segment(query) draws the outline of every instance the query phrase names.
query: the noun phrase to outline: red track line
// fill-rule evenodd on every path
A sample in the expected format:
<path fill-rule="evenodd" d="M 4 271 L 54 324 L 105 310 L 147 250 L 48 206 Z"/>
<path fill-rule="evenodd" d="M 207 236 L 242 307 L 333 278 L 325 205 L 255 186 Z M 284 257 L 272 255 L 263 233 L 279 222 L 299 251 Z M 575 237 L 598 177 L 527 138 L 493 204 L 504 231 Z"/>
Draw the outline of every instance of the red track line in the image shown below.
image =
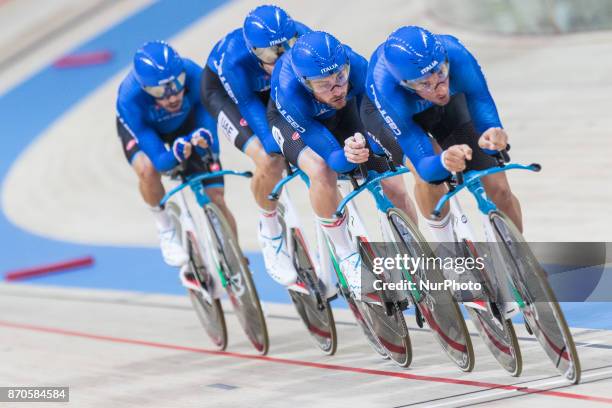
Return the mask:
<path fill-rule="evenodd" d="M 403 372 L 396 372 L 320 363 L 274 357 L 213 350 L 133 339 L 122 338 L 93 334 L 62 329 L 9 322 L 0 320 L 0 326 L 57 334 L 76 337 L 107 341 L 117 343 L 130 344 L 163 349 L 186 351 L 204 354 L 224 356 L 252 360 L 261 360 L 276 363 L 340 371 L 406 379 L 468 386 L 491 389 L 511 390 L 531 394 L 536 394 L 571 399 L 605 403 L 612 405 L 612 398 L 532 388 L 527 387 L 458 379 L 411 374 Z"/>
<path fill-rule="evenodd" d="M 24 269 L 17 270 L 6 273 L 4 277 L 5 281 L 12 281 L 21 280 L 52 273 L 61 272 L 72 269 L 84 267 L 93 265 L 94 261 L 93 257 L 89 256 L 78 258 L 67 261 L 58 262 L 50 264 Z"/>

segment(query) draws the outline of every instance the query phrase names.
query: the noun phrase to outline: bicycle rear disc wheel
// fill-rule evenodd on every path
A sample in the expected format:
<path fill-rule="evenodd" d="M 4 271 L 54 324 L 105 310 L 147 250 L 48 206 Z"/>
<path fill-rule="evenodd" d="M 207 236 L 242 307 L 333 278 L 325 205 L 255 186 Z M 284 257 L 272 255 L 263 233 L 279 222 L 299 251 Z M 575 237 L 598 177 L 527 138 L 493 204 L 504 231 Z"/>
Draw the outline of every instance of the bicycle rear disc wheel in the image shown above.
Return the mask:
<path fill-rule="evenodd" d="M 298 275 L 305 285 L 310 294 L 306 294 L 290 290 L 289 291 L 290 296 L 298 313 L 315 343 L 325 354 L 330 355 L 335 354 L 337 347 L 337 336 L 335 323 L 331 305 L 326 299 L 322 299 L 322 289 L 318 286 L 319 280 L 314 271 L 314 268 L 304 242 L 303 237 L 299 230 L 291 229 L 291 237 L 293 244 L 294 252 L 293 257 Z M 313 290 L 313 285 L 317 285 L 318 292 Z"/>
<path fill-rule="evenodd" d="M 388 314 L 384 304 L 377 304 L 359 301 L 361 309 L 372 332 L 376 337 L 379 343 L 385 350 L 388 357 L 400 367 L 408 367 L 412 361 L 412 348 L 409 334 L 402 311 L 398 308 L 395 302 L 390 309 L 390 315 Z M 359 244 L 364 250 L 359 251 L 365 256 L 362 258 L 363 268 L 372 272 L 373 260 L 376 256 L 371 245 L 360 237 Z M 384 295 L 380 293 L 380 298 L 384 303 Z"/>
<path fill-rule="evenodd" d="M 548 282 L 547 275 L 517 229 L 504 213 L 494 211 L 488 216 L 494 231 L 504 257 L 509 277 L 514 288 L 520 297 L 519 305 L 528 324 L 547 355 L 561 374 L 571 382 L 577 384 L 580 380 L 581 372 L 580 363 L 574 341 L 565 319 L 564 315 Z"/>
<path fill-rule="evenodd" d="M 485 344 L 499 364 L 511 375 L 516 377 L 520 376 L 522 369 L 522 359 L 517 337 L 512 322 L 508 319 L 500 321 L 495 318 L 491 313 L 475 309 L 470 307 L 466 307 L 473 323 Z"/>
<path fill-rule="evenodd" d="M 217 252 L 220 263 L 221 272 L 225 277 L 227 284 L 225 288 L 228 294 L 240 324 L 248 338 L 257 351 L 263 355 L 267 354 L 269 347 L 269 338 L 266 324 L 257 292 L 250 271 L 243 254 L 229 225 L 222 213 L 216 205 L 210 203 L 205 206 L 205 212 L 212 227 L 212 236 L 214 241 L 214 248 Z"/>
<path fill-rule="evenodd" d="M 426 271 L 421 268 L 409 276 L 416 285 L 417 291 L 409 291 L 414 303 L 429 326 L 432 333 L 450 359 L 463 371 L 469 372 L 473 370 L 475 359 L 472 343 L 465 321 L 455 300 L 449 290 L 423 290 L 428 287 L 424 283 L 428 282 L 433 287 L 443 287 L 444 279 L 442 272 L 436 268 L 430 268 Z M 397 242 L 404 246 L 399 248 L 400 253 L 406 253 L 413 258 L 435 258 L 433 251 L 420 232 L 403 212 L 395 207 L 388 211 L 387 215 Z"/>
<path fill-rule="evenodd" d="M 208 300 L 200 293 L 189 288 L 187 291 L 191 302 L 196 313 L 204 329 L 215 346 L 219 350 L 225 350 L 227 346 L 227 329 L 221 302 L 217 299 Z M 200 286 L 210 290 L 213 281 L 204 263 L 197 237 L 190 232 L 188 232 L 185 237 L 187 241 L 187 245 L 189 257 L 189 270 L 198 281 Z M 182 237 L 180 230 L 180 209 L 173 203 L 167 203 L 166 208 L 179 230 L 177 233 Z M 208 294 L 212 294 L 211 289 Z"/>

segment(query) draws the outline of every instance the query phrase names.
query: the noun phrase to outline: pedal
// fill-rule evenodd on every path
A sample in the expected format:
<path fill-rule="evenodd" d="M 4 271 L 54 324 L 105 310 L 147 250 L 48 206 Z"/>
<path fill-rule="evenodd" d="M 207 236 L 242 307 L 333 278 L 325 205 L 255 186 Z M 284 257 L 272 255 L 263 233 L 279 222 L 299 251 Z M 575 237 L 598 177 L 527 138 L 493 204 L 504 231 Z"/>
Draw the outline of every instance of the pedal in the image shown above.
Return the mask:
<path fill-rule="evenodd" d="M 396 310 L 394 302 L 392 302 L 386 301 L 388 302 L 384 302 L 385 314 L 388 316 L 392 316 L 394 315 Z"/>
<path fill-rule="evenodd" d="M 328 303 L 329 303 L 337 299 L 338 297 L 338 293 L 335 293 L 335 294 L 330 297 L 329 297 L 326 299 Z"/>
<path fill-rule="evenodd" d="M 410 301 L 406 299 L 397 302 L 397 306 L 399 309 L 402 312 L 408 309 L 410 305 Z"/>

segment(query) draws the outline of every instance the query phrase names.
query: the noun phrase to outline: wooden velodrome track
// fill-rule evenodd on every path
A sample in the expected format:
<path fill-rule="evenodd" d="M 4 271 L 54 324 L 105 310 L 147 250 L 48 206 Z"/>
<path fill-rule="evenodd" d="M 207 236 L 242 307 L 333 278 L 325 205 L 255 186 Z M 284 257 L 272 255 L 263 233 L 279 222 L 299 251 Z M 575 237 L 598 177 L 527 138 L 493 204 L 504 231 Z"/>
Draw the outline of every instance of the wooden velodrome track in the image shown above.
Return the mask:
<path fill-rule="evenodd" d="M 228 314 L 230 337 L 229 353 L 214 353 L 185 297 L 141 293 L 0 284 L 0 385 L 70 385 L 72 407 L 140 406 L 273 407 L 299 406 L 350 407 L 464 406 L 476 404 L 491 406 L 595 406 L 612 403 L 612 335 L 609 331 L 584 328 L 573 328 L 584 370 L 582 385 L 570 386 L 558 377 L 536 342 L 518 325 L 525 366 L 521 378 L 505 376 L 477 337 L 473 337 L 477 361 L 473 374 L 460 373 L 442 354 L 429 333 L 416 327 L 412 318 L 408 318 L 415 355 L 411 369 L 401 370 L 373 355 L 346 310 L 336 310 L 340 342 L 336 357 L 324 357 L 313 347 L 290 305 L 265 304 L 272 343 L 269 358 L 255 357 L 232 314 Z M 538 241 L 607 241 L 612 223 L 606 215 L 612 201 L 610 154 L 612 150 L 610 105 L 612 50 L 611 32 L 597 32 L 554 37 L 501 36 L 462 31 L 430 18 L 422 1 L 355 1 L 338 7 L 326 1 L 282 1 L 289 14 L 315 28 L 326 29 L 367 57 L 389 32 L 402 24 L 421 24 L 436 32 L 449 32 L 459 37 L 479 58 L 511 140 L 514 161 L 542 163 L 542 174 L 510 174 L 511 183 L 524 208 L 527 239 Z M 138 195 L 134 178 L 122 155 L 112 120 L 117 86 L 127 70 L 127 66 L 50 125 L 13 163 L 2 184 L 2 208 L 7 218 L 26 231 L 55 239 L 84 243 L 122 246 L 157 245 L 152 223 Z M 81 42 L 150 5 L 150 1 L 92 1 L 58 0 L 55 5 L 42 7 L 30 0 L 0 2 L 0 24 L 7 28 L 12 43 L 0 42 L 0 49 L 23 48 L 24 54 L 10 65 L 1 60 L 0 95 Z M 217 39 L 236 26 L 257 2 L 235 1 L 219 7 L 169 39 L 182 54 L 202 62 Z M 256 210 L 251 201 L 243 181 L 227 181 L 227 200 L 237 213 L 243 247 L 257 251 L 254 222 Z M 248 169 L 246 159 L 223 140 L 223 161 L 226 168 Z M 307 214 L 308 203 L 302 191 L 296 191 L 301 211 Z M 43 41 L 46 29 L 57 33 Z M 32 38 L 36 26 L 40 38 Z"/>

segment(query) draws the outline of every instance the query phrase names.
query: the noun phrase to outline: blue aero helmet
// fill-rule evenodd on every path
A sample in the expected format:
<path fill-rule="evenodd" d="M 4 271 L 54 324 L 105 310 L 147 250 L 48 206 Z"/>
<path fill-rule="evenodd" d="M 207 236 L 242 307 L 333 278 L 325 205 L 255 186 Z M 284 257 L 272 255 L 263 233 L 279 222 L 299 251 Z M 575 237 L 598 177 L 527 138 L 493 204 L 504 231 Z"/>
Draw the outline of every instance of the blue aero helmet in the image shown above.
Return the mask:
<path fill-rule="evenodd" d="M 426 29 L 416 26 L 404 26 L 391 33 L 384 45 L 384 54 L 387 68 L 396 80 L 404 87 L 410 90 L 416 91 L 431 90 L 430 84 L 425 84 L 421 82 L 433 74 L 437 74 L 440 81 L 445 81 L 449 73 L 449 65 L 446 50 L 438 38 Z"/>
<path fill-rule="evenodd" d="M 270 65 L 275 63 L 278 58 L 286 51 L 291 48 L 297 39 L 297 31 L 294 20 L 281 8 L 273 5 L 261 5 L 250 11 L 245 20 L 243 26 L 243 35 L 247 46 L 250 52 L 256 56 L 262 63 Z"/>
<path fill-rule="evenodd" d="M 329 91 L 337 85 L 344 86 L 348 81 L 350 69 L 350 63 L 344 47 L 333 35 L 320 31 L 316 31 L 302 35 L 291 49 L 292 68 L 301 83 L 308 89 L 315 92 L 324 92 Z M 323 81 L 317 81 L 331 76 L 335 76 L 335 82 Z"/>
<path fill-rule="evenodd" d="M 178 93 L 182 91 L 184 87 L 186 79 L 186 75 L 182 58 L 179 55 L 170 45 L 163 41 L 152 41 L 146 43 L 135 52 L 133 63 L 135 76 L 144 91 L 156 99 L 161 99 Z"/>

